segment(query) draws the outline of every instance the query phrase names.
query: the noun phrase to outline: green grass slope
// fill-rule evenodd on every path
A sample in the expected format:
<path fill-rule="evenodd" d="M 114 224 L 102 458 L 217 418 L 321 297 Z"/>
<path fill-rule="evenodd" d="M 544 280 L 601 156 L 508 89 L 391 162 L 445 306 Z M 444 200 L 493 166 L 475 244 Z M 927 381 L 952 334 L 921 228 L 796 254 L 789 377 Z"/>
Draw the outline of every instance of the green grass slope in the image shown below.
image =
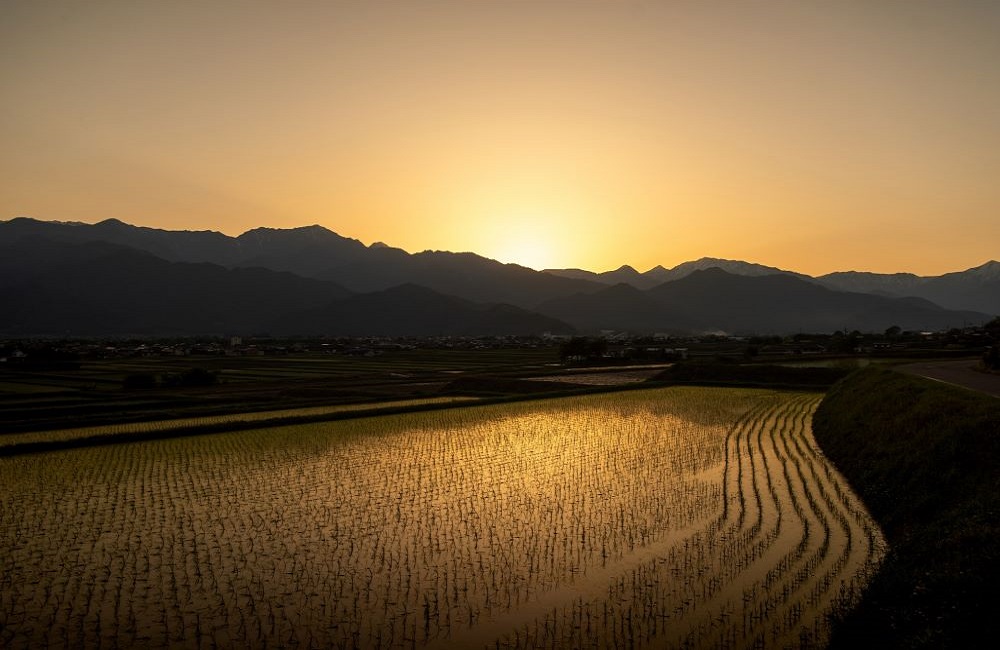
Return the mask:
<path fill-rule="evenodd" d="M 883 529 L 890 547 L 887 559 L 858 607 L 836 624 L 832 647 L 977 647 L 998 642 L 993 633 L 1000 610 L 1000 400 L 991 397 L 886 370 L 872 368 L 856 372 L 833 387 L 814 415 L 814 432 L 819 445 L 852 484 Z"/>

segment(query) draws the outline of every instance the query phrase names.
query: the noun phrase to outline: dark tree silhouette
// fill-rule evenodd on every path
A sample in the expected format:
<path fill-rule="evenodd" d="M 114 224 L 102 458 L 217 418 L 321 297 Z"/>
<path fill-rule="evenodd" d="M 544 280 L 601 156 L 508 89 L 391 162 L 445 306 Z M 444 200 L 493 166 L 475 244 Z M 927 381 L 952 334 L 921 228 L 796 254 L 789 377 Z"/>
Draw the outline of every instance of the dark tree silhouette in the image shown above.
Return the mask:
<path fill-rule="evenodd" d="M 993 345 L 986 350 L 983 356 L 983 363 L 986 368 L 992 370 L 1000 370 L 1000 345 Z"/>
<path fill-rule="evenodd" d="M 560 357 L 563 361 L 586 360 L 593 360 L 601 358 L 607 351 L 608 346 L 607 341 L 602 338 L 574 337 L 560 345 Z"/>

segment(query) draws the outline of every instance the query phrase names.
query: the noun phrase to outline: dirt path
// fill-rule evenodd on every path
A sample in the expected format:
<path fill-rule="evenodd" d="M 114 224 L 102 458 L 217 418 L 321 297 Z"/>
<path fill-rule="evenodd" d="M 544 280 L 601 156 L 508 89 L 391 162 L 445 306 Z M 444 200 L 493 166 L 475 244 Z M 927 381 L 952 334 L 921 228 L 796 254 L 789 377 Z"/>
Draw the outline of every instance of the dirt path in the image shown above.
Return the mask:
<path fill-rule="evenodd" d="M 996 397 L 1000 397 L 1000 375 L 978 372 L 975 368 L 977 359 L 962 359 L 960 360 L 949 360 L 929 361 L 898 366 L 895 369 L 911 374 L 989 394 Z"/>

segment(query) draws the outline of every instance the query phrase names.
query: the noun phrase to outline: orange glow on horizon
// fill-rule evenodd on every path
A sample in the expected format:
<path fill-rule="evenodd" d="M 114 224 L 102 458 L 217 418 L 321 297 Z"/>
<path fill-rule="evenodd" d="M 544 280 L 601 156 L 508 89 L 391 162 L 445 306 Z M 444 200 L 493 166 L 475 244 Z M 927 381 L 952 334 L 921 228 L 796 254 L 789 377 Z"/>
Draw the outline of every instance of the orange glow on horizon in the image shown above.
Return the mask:
<path fill-rule="evenodd" d="M 936 274 L 968 268 L 995 257 L 1000 234 L 1000 128 L 999 5 L 968 2 L 890 5 L 799 3 L 582 3 L 348 2 L 301 6 L 231 3 L 137 6 L 132 3 L 15 2 L 0 25 L 0 93 L 9 98 L 0 121 L 0 220 L 22 215 L 48 220 L 95 222 L 108 218 L 164 229 L 218 230 L 234 236 L 257 226 L 288 228 L 316 223 L 367 243 L 379 241 L 414 252 L 427 249 L 468 251 L 534 268 L 573 267 L 602 271 L 629 264 L 641 271 L 706 256 L 741 259 L 812 274 L 848 269 Z"/>

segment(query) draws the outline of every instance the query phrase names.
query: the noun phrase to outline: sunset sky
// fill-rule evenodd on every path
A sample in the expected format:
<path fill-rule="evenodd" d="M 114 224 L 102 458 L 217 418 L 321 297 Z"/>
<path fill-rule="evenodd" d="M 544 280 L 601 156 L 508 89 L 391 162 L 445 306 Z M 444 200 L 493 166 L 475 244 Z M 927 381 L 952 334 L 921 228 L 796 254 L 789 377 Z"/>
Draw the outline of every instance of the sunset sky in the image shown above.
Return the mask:
<path fill-rule="evenodd" d="M 1000 1 L 596 2 L 186 2 L 60 2 L 3 0 L 0 11 L 0 220 L 24 215 L 46 220 L 96 222 L 108 218 L 159 228 L 217 230 L 233 235 L 258 226 L 286 228 L 316 223 L 369 244 L 378 240 L 414 252 L 426 249 L 469 251 L 534 267 L 577 267 L 600 271 L 628 263 L 642 270 L 705 256 L 748 260 L 813 274 L 848 269 L 929 274 L 960 270 L 1000 256 Z"/>

